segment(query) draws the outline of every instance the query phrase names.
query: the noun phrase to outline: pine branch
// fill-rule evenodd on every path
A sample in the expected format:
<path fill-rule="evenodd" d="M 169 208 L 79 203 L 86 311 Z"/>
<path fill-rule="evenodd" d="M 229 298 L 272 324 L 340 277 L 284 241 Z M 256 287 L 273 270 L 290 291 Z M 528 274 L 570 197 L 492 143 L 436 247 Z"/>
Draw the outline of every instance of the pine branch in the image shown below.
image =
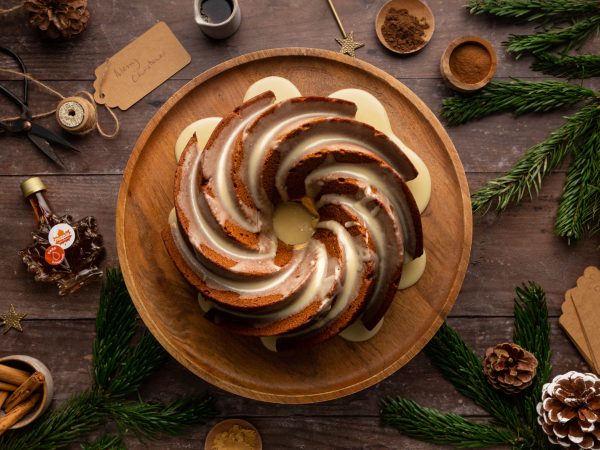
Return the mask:
<path fill-rule="evenodd" d="M 564 55 L 558 56 L 548 52 L 536 54 L 536 60 L 531 66 L 532 70 L 559 77 L 583 79 L 600 76 L 600 56 L 589 54 L 572 56 Z"/>
<path fill-rule="evenodd" d="M 555 225 L 555 233 L 570 240 L 579 240 L 588 232 L 592 232 L 599 227 L 600 219 L 600 108 L 600 104 L 596 108 L 596 118 L 594 124 L 588 132 L 585 138 L 580 139 L 579 147 L 573 150 L 573 159 L 570 165 L 560 202 Z"/>
<path fill-rule="evenodd" d="M 593 35 L 600 31 L 600 14 L 576 22 L 563 28 L 539 32 L 532 35 L 512 35 L 504 44 L 508 52 L 513 53 L 517 59 L 527 53 L 538 53 L 547 51 L 556 48 L 562 48 L 564 53 L 572 49 L 577 48 Z"/>
<path fill-rule="evenodd" d="M 538 367 L 536 377 L 532 386 L 523 393 L 522 406 L 522 413 L 528 425 L 534 432 L 538 443 L 547 443 L 545 448 L 549 448 L 546 437 L 538 425 L 536 407 L 541 398 L 543 384 L 549 380 L 552 368 L 551 359 L 552 354 L 550 343 L 550 326 L 546 298 L 544 290 L 533 282 L 516 288 L 517 297 L 514 301 L 514 315 L 515 319 L 514 342 L 533 353 L 538 361 Z"/>
<path fill-rule="evenodd" d="M 98 387 L 114 396 L 123 396 L 137 391 L 142 382 L 166 359 L 166 352 L 149 332 L 145 331 L 137 344 L 132 347 L 128 345 L 135 334 L 137 326 L 136 317 L 136 311 L 128 294 L 121 272 L 114 270 L 107 270 L 107 280 L 101 292 L 99 308 L 96 322 L 97 334 L 94 344 L 94 356 L 93 360 L 94 376 Z"/>
<path fill-rule="evenodd" d="M 503 396 L 489 385 L 483 374 L 482 364 L 479 357 L 465 344 L 457 333 L 451 327 L 444 323 L 438 332 L 425 348 L 426 353 L 445 378 L 453 384 L 458 391 L 472 400 L 491 414 L 496 420 L 520 436 L 527 438 L 529 433 L 522 425 L 521 420 L 512 404 Z"/>
<path fill-rule="evenodd" d="M 472 194 L 472 207 L 474 212 L 486 212 L 492 205 L 497 210 L 501 211 L 507 208 L 511 203 L 519 203 L 527 192 L 531 197 L 534 192 L 538 192 L 543 178 L 559 165 L 567 154 L 577 149 L 580 140 L 586 136 L 598 114 L 596 105 L 589 104 L 577 113 L 567 118 L 566 123 L 555 131 L 544 141 L 530 148 L 507 173 L 495 179 L 489 181 L 481 188 Z"/>
<path fill-rule="evenodd" d="M 493 113 L 500 112 L 512 112 L 516 115 L 533 112 L 545 112 L 576 104 L 585 99 L 595 97 L 595 93 L 593 90 L 562 81 L 549 80 L 534 82 L 515 79 L 508 82 L 492 82 L 485 88 L 473 95 L 458 94 L 443 100 L 441 113 L 450 125 L 459 125 L 474 119 L 479 119 Z"/>
<path fill-rule="evenodd" d="M 97 439 L 92 443 L 88 443 L 81 445 L 82 450 L 127 450 L 123 443 L 121 436 L 102 436 Z"/>
<path fill-rule="evenodd" d="M 539 21 L 546 23 L 553 21 L 560 22 L 579 16 L 590 14 L 599 13 L 600 9 L 597 0 L 470 0 L 467 6 L 467 8 L 471 14 L 479 14 L 486 13 L 500 17 L 520 20 L 525 21 Z"/>
<path fill-rule="evenodd" d="M 119 370 L 114 376 L 108 389 L 112 396 L 122 396 L 136 392 L 139 388 L 144 380 L 159 366 L 167 359 L 167 353 L 147 330 L 145 330 L 140 340 L 130 351 Z"/>
<path fill-rule="evenodd" d="M 200 396 L 190 396 L 184 399 L 178 400 L 169 404 L 128 402 L 113 402 L 108 407 L 112 417 L 123 432 L 132 431 L 140 437 L 154 439 L 162 435 L 176 435 L 188 426 L 202 424 L 214 417 L 216 413 L 213 399 L 207 395 Z"/>
<path fill-rule="evenodd" d="M 92 363 L 93 377 L 96 387 L 105 390 L 109 389 L 112 379 L 122 366 L 129 352 L 128 344 L 134 335 L 136 325 L 135 320 L 135 310 L 128 293 L 121 272 L 115 269 L 107 269 L 106 274 L 106 281 L 101 289 L 99 306 L 96 321 L 96 337 L 93 343 L 93 358 Z"/>
<path fill-rule="evenodd" d="M 29 428 L 4 435 L 0 439 L 0 450 L 22 450 L 26 449 L 51 450 L 64 448 L 79 440 L 82 435 L 96 429 L 112 419 L 122 427 L 124 434 L 129 428 L 144 436 L 154 437 L 160 434 L 176 434 L 189 425 L 203 422 L 215 416 L 215 409 L 211 398 L 207 396 L 187 398 L 169 404 L 124 402 L 123 396 L 137 391 L 141 383 L 165 359 L 165 352 L 150 334 L 146 331 L 135 346 L 128 345 L 136 330 L 135 310 L 127 293 L 121 272 L 108 269 L 102 290 L 97 320 L 97 335 L 93 346 L 92 388 L 72 398 L 54 410 L 47 413 Z M 115 437 L 90 444 L 92 449 L 116 449 L 118 444 Z"/>
<path fill-rule="evenodd" d="M 381 412 L 382 424 L 393 426 L 406 436 L 439 445 L 449 445 L 460 448 L 479 448 L 507 444 L 513 444 L 514 438 L 508 431 L 499 429 L 483 424 L 476 423 L 454 414 L 440 412 L 433 409 L 422 407 L 413 401 L 405 399 L 389 397 L 382 401 Z"/>
<path fill-rule="evenodd" d="M 93 391 L 86 391 L 81 394 L 70 399 L 61 405 L 58 409 L 48 412 L 31 427 L 3 436 L 0 440 L 0 448 L 4 450 L 21 450 L 25 449 L 50 450 L 64 448 L 78 441 L 80 436 L 95 429 L 107 421 L 107 413 L 102 407 L 105 397 Z"/>

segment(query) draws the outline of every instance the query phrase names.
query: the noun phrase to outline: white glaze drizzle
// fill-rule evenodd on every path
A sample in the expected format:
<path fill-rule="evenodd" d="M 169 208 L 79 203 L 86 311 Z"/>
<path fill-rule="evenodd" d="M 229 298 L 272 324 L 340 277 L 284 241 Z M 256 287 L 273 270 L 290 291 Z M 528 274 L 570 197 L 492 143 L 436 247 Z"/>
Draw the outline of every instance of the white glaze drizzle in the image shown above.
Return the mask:
<path fill-rule="evenodd" d="M 347 341 L 352 342 L 362 342 L 366 341 L 370 339 L 378 333 L 381 328 L 383 324 L 384 318 L 379 321 L 372 330 L 369 330 L 365 327 L 360 318 L 359 318 L 339 334 L 340 337 Z"/>
<path fill-rule="evenodd" d="M 244 119 L 239 121 L 230 133 L 224 145 L 218 151 L 220 152 L 216 168 L 213 175 L 215 191 L 215 196 L 218 200 L 219 207 L 222 207 L 229 217 L 240 226 L 245 229 L 255 233 L 260 231 L 260 223 L 257 219 L 254 222 L 248 221 L 246 217 L 242 214 L 235 192 L 231 175 L 231 157 L 236 140 L 247 124 L 253 120 L 268 108 L 268 106 L 253 113 L 247 115 Z"/>
<path fill-rule="evenodd" d="M 285 78 L 276 76 L 270 76 L 261 79 L 252 84 L 245 93 L 243 101 L 245 102 L 256 96 L 268 91 L 272 91 L 278 103 L 291 98 L 300 97 L 301 93 L 293 83 Z"/>
<path fill-rule="evenodd" d="M 315 192 L 311 192 L 310 188 L 318 180 L 324 176 L 334 173 L 343 173 L 350 177 L 362 181 L 368 185 L 372 186 L 384 194 L 379 199 L 387 199 L 392 203 L 395 216 L 401 225 L 404 241 L 408 243 L 409 229 L 410 225 L 409 223 L 410 217 L 407 217 L 407 212 L 398 198 L 400 194 L 390 190 L 388 186 L 384 184 L 374 171 L 367 165 L 337 163 L 333 166 L 323 165 L 316 169 L 308 175 L 305 181 L 307 188 L 307 192 L 309 196 L 314 196 Z"/>
<path fill-rule="evenodd" d="M 208 118 L 201 119 L 188 125 L 180 134 L 175 145 L 175 155 L 176 161 L 180 160 L 181 155 L 189 141 L 194 134 L 196 135 L 198 149 L 203 150 L 210 136 L 222 118 L 218 117 L 210 117 Z"/>
<path fill-rule="evenodd" d="M 208 269 L 202 264 L 198 260 L 193 250 L 189 248 L 177 224 L 175 216 L 171 213 L 170 220 L 172 235 L 175 243 L 180 253 L 187 263 L 202 280 L 206 282 L 208 286 L 220 290 L 227 290 L 239 293 L 242 298 L 253 298 L 265 291 L 284 285 L 285 280 L 293 276 L 304 255 L 304 252 L 308 252 L 311 247 L 307 247 L 303 250 L 297 252 L 299 256 L 292 261 L 285 270 L 279 272 L 273 276 L 243 280 L 229 279 L 216 274 Z M 312 246 L 322 245 L 317 241 L 312 240 Z M 322 259 L 321 252 L 319 252 L 319 258 Z"/>
<path fill-rule="evenodd" d="M 347 89 L 331 93 L 330 97 L 348 100 L 355 103 L 358 108 L 356 119 L 373 126 L 383 132 L 402 149 L 419 172 L 417 178 L 407 183 L 412 192 L 421 212 L 426 208 L 431 191 L 431 182 L 427 168 L 421 159 L 393 133 L 385 109 L 377 99 L 367 92 L 355 89 Z M 251 231 L 259 231 L 246 220 L 240 210 L 230 178 L 230 154 L 238 134 L 252 120 L 265 110 L 263 109 L 252 115 L 235 129 L 231 134 L 218 160 L 215 173 L 215 182 L 216 196 L 221 202 L 229 217 L 241 226 Z M 233 259 L 248 260 L 249 267 L 258 262 L 265 263 L 275 255 L 272 247 L 266 255 L 263 248 L 257 253 L 237 246 L 223 237 L 202 220 L 202 215 L 197 207 L 197 201 L 193 201 L 193 220 L 199 223 L 206 240 L 213 241 L 219 251 Z M 352 208 L 364 222 L 377 250 L 377 274 L 385 269 L 386 252 L 382 230 L 376 218 L 377 211 L 368 211 L 361 202 L 354 202 L 331 194 L 322 198 L 321 202 L 337 201 Z M 283 188 L 280 173 L 285 172 L 306 152 L 318 146 L 338 142 L 351 143 L 368 148 L 378 155 L 376 149 L 370 148 L 362 141 L 352 140 L 349 136 L 325 134 L 303 141 L 300 151 L 297 147 L 282 162 L 277 171 L 277 188 L 281 189 L 282 197 L 287 200 L 287 194 Z M 279 318 L 285 318 L 303 309 L 299 304 L 305 307 L 315 299 L 315 291 L 318 287 L 322 293 L 326 283 L 315 274 L 331 263 L 323 246 L 315 263 L 318 267 L 307 288 L 293 303 L 277 312 Z M 269 77 L 257 82 L 247 90 L 245 100 L 268 90 L 273 91 L 278 102 L 301 94 L 290 81 L 277 77 Z M 320 112 L 294 116 L 261 137 L 257 146 L 261 150 L 251 153 L 250 170 L 259 166 L 263 160 L 266 149 L 276 136 L 277 132 L 294 123 L 320 114 Z M 359 254 L 350 234 L 343 228 L 359 225 L 358 223 L 349 223 L 342 225 L 336 222 L 321 222 L 318 226 L 331 229 L 338 237 L 346 255 L 352 254 L 356 262 L 367 256 L 365 252 Z M 283 280 L 288 270 L 273 277 L 269 277 L 267 283 L 263 280 L 257 284 L 249 280 L 229 284 L 231 290 L 252 297 L 262 288 L 275 285 Z M 198 262 L 185 242 L 184 237 L 180 236 L 179 244 L 184 244 L 185 249 L 179 249 L 197 264 L 206 277 L 219 285 L 223 282 L 230 283 L 235 280 L 229 280 L 210 273 Z M 353 165 L 354 172 L 364 181 L 375 186 L 389 197 L 397 211 L 403 211 L 396 206 L 395 196 L 390 196 L 385 186 L 376 185 L 366 169 L 361 172 L 362 167 Z M 332 308 L 318 323 L 322 325 L 324 320 L 333 320 L 348 306 L 336 300 Z M 255 202 L 262 200 L 258 177 L 248 177 L 250 192 Z M 353 281 L 342 286 L 337 294 L 348 298 L 358 279 L 356 272 Z M 193 180 L 188 186 L 196 186 L 197 164 L 193 172 Z M 251 315 L 252 318 L 260 319 L 276 317 L 271 314 L 264 316 Z M 276 338 L 267 338 L 262 341 L 270 341 L 273 350 L 276 345 Z M 408 263 L 406 268 L 415 266 L 419 259 Z M 344 279 L 348 277 L 350 268 L 346 267 Z M 402 214 L 397 214 L 399 220 L 406 220 Z M 213 303 L 205 299 L 205 308 Z M 186 194 L 194 198 L 194 193 L 187 190 Z M 299 260 L 289 267 L 296 267 L 301 258 L 296 258 Z M 333 170 L 343 169 L 337 163 Z M 327 298 L 320 306 L 324 307 L 327 303 Z M 339 277 L 339 266 L 335 273 Z M 381 328 L 379 323 L 374 330 Z M 349 258 L 345 258 L 347 267 Z M 287 166 L 282 169 L 283 162 Z"/>
<path fill-rule="evenodd" d="M 418 172 L 418 176 L 413 180 L 408 181 L 407 184 L 413 195 L 421 213 L 424 211 L 428 204 L 431 196 L 431 177 L 428 169 L 423 160 L 394 133 L 391 126 L 388 115 L 384 107 L 378 99 L 371 94 L 363 90 L 350 88 L 337 91 L 328 96 L 353 102 L 357 105 L 356 120 L 366 123 L 386 134 L 406 155 L 414 165 Z"/>
<path fill-rule="evenodd" d="M 180 202 L 191 216 L 189 219 L 190 229 L 188 236 L 193 246 L 197 249 L 203 240 L 197 236 L 203 236 L 204 240 L 213 243 L 225 257 L 235 260 L 239 260 L 240 270 L 246 267 L 251 268 L 258 263 L 275 271 L 279 269 L 272 260 L 275 253 L 275 247 L 270 252 L 260 253 L 236 245 L 221 233 L 211 227 L 206 221 L 205 214 L 199 208 L 199 190 L 197 189 L 198 183 L 198 173 L 200 161 L 200 152 L 196 152 L 191 159 L 185 162 L 189 165 L 190 177 L 189 182 L 184 184 L 182 189 L 179 194 L 178 198 Z"/>
<path fill-rule="evenodd" d="M 407 253 L 405 256 L 404 266 L 401 279 L 398 286 L 398 290 L 405 289 L 417 283 L 421 277 L 425 270 L 426 266 L 426 251 L 424 250 L 422 255 L 413 260 Z"/>
<path fill-rule="evenodd" d="M 353 213 L 357 214 L 364 224 L 368 231 L 368 236 L 372 238 L 375 249 L 372 259 L 374 265 L 375 281 L 375 285 L 371 295 L 364 309 L 366 309 L 379 298 L 385 288 L 383 281 L 386 279 L 387 271 L 389 270 L 388 259 L 392 257 L 389 255 L 388 246 L 392 238 L 384 233 L 380 223 L 376 217 L 376 212 L 368 210 L 365 205 L 370 201 L 369 194 L 363 200 L 353 200 L 337 194 L 328 194 L 321 197 L 317 204 L 317 208 L 327 204 L 332 204 L 345 206 L 349 208 Z M 343 228 L 341 224 L 338 225 Z"/>
<path fill-rule="evenodd" d="M 326 314 L 315 321 L 309 326 L 297 332 L 286 333 L 285 337 L 294 337 L 308 335 L 333 321 L 347 309 L 354 295 L 356 295 L 360 283 L 359 276 L 363 271 L 364 263 L 371 260 L 376 256 L 371 252 L 357 252 L 358 245 L 343 225 L 335 221 L 322 221 L 317 226 L 317 228 L 327 229 L 333 232 L 337 237 L 343 251 L 344 269 L 343 283 L 337 293 L 330 309 Z"/>

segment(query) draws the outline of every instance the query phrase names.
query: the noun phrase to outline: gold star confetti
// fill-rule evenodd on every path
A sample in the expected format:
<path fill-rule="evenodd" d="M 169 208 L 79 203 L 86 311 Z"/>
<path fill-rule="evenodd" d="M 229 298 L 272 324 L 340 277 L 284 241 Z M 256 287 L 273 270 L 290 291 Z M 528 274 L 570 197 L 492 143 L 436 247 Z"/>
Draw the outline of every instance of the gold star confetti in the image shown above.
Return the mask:
<path fill-rule="evenodd" d="M 347 36 L 342 39 L 337 37 L 336 40 L 341 46 L 340 53 L 348 55 L 355 58 L 355 50 L 364 46 L 364 43 L 356 42 L 353 37 L 353 32 L 351 31 Z"/>
<path fill-rule="evenodd" d="M 8 332 L 12 328 L 16 329 L 17 331 L 22 332 L 23 330 L 20 322 L 28 315 L 26 314 L 17 313 L 13 305 L 11 303 L 8 313 L 0 316 L 1 322 L 0 322 L 4 327 L 4 334 Z"/>

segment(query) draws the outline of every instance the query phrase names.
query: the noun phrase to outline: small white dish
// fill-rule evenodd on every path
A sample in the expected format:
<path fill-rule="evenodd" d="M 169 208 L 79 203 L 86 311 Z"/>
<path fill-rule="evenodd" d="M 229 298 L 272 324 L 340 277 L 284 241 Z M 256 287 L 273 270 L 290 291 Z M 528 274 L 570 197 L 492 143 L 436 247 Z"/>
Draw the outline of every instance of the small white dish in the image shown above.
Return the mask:
<path fill-rule="evenodd" d="M 194 12 L 195 20 L 204 34 L 214 39 L 224 39 L 235 33 L 241 24 L 241 11 L 238 0 L 227 0 L 233 7 L 230 16 L 224 21 L 217 23 L 209 22 L 202 17 L 201 10 L 201 6 L 202 0 L 194 0 Z"/>

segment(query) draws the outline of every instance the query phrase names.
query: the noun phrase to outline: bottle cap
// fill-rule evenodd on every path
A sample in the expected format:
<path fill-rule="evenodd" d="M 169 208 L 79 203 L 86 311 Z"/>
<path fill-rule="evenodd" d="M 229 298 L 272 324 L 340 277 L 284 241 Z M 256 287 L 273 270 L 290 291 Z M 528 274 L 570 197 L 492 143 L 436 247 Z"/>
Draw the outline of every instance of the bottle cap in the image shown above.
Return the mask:
<path fill-rule="evenodd" d="M 20 186 L 23 194 L 26 198 L 33 194 L 47 189 L 41 178 L 37 177 L 32 177 L 22 182 Z"/>

